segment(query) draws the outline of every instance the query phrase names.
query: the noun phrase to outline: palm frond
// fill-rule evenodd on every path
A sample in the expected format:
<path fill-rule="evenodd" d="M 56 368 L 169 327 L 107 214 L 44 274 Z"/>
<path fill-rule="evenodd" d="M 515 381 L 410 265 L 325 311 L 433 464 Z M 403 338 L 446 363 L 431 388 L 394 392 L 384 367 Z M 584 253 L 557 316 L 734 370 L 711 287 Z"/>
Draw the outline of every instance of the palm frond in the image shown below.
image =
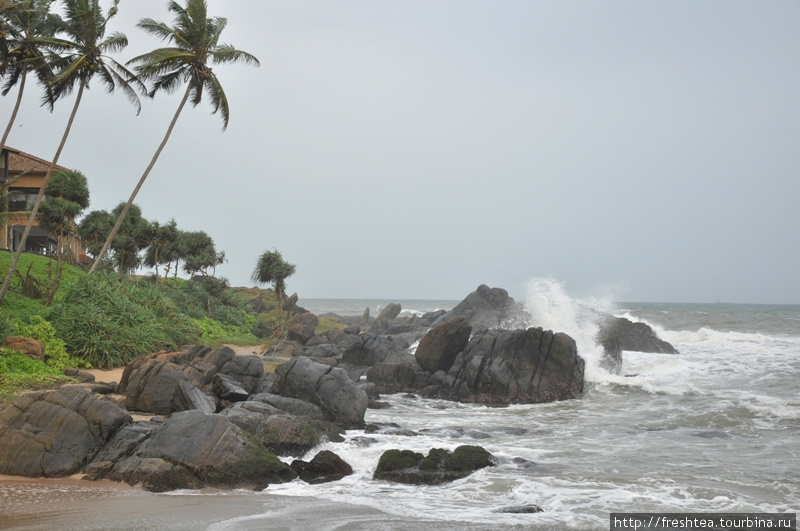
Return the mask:
<path fill-rule="evenodd" d="M 225 131 L 228 125 L 229 119 L 229 110 L 228 101 L 224 91 L 218 79 L 215 75 L 212 75 L 210 81 L 209 79 L 205 86 L 206 92 L 211 100 L 212 106 L 212 114 L 216 114 L 219 110 L 223 123 L 222 131 Z"/>
<path fill-rule="evenodd" d="M 235 49 L 231 44 L 223 44 L 211 53 L 211 59 L 214 64 L 221 64 L 242 63 L 244 64 L 258 67 L 260 64 L 259 60 L 253 55 L 243 51 Z"/>

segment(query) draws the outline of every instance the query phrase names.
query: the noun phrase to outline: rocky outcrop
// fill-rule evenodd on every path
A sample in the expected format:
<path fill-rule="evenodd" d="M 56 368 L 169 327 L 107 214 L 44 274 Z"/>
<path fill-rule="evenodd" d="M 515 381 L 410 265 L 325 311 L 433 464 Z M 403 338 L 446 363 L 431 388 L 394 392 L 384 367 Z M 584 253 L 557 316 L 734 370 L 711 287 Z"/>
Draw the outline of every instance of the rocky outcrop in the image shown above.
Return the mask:
<path fill-rule="evenodd" d="M 513 298 L 509 296 L 507 291 L 501 288 L 490 288 L 485 285 L 480 285 L 475 291 L 471 293 L 457 306 L 434 321 L 433 326 L 438 325 L 457 316 L 463 317 L 475 329 L 502 327 L 509 328 L 522 326 L 529 321 L 522 305 L 515 302 Z"/>
<path fill-rule="evenodd" d="M 415 353 L 416 360 L 423 369 L 431 373 L 441 370 L 448 371 L 452 366 L 458 353 L 462 352 L 468 343 L 473 328 L 464 317 L 457 316 L 431 329 L 420 341 Z"/>
<path fill-rule="evenodd" d="M 125 396 L 125 407 L 131 410 L 167 414 L 195 407 L 207 411 L 211 408 L 210 401 L 217 407 L 217 401 L 245 401 L 249 395 L 260 392 L 264 373 L 262 360 L 255 356 L 237 356 L 232 349 L 225 347 L 214 349 L 202 346 L 193 346 L 177 352 L 166 353 L 162 352 L 137 357 L 125 368 L 117 392 Z M 207 396 L 208 401 L 189 388 L 194 387 Z"/>
<path fill-rule="evenodd" d="M 369 328 L 370 332 L 378 334 L 387 331 L 392 323 L 399 315 L 402 310 L 401 304 L 390 303 L 381 311 L 376 319 L 372 323 Z"/>
<path fill-rule="evenodd" d="M 185 488 L 193 489 L 206 487 L 264 489 L 268 484 L 289 481 L 297 476 L 294 472 L 255 440 L 222 415 L 208 414 L 196 410 L 176 413 L 149 433 L 142 433 L 146 438 L 138 444 L 132 453 L 113 464 L 107 473 L 95 475 L 117 481 L 123 481 L 132 485 L 141 484 L 144 488 L 156 492 Z M 104 462 L 94 463 L 93 470 L 102 470 Z"/>
<path fill-rule="evenodd" d="M 368 381 L 376 385 L 381 392 L 413 392 L 431 385 L 432 379 L 431 373 L 423 369 L 418 363 L 414 356 L 409 353 L 402 353 L 393 356 L 386 361 L 377 363 L 367 371 L 366 376 Z"/>
<path fill-rule="evenodd" d="M 390 337 L 378 335 L 371 332 L 367 332 L 355 337 L 357 340 L 350 345 L 344 352 L 342 358 L 342 363 L 357 367 L 370 367 L 379 362 L 383 361 L 391 354 L 402 350 L 408 347 L 407 343 L 399 344 Z"/>
<path fill-rule="evenodd" d="M 300 399 L 319 406 L 327 420 L 348 427 L 363 427 L 368 398 L 365 392 L 356 386 L 344 370 L 313 361 L 309 358 L 301 356 L 277 367 L 275 371 L 276 379 L 273 385 L 273 393 L 287 397 Z"/>
<path fill-rule="evenodd" d="M 437 485 L 465 477 L 477 470 L 493 465 L 493 456 L 483 448 L 478 446 L 460 446 L 451 452 L 443 449 L 431 449 L 427 456 L 408 450 L 388 450 L 383 453 L 375 470 L 373 478 L 408 484 Z"/>
<path fill-rule="evenodd" d="M 81 470 L 119 429 L 133 420 L 129 414 L 114 404 L 97 399 L 90 392 L 75 386 L 67 386 L 51 392 L 30 393 L 0 407 L 0 473 L 36 477 L 54 477 L 71 475 Z"/>
<path fill-rule="evenodd" d="M 304 345 L 314 334 L 315 329 L 319 322 L 318 317 L 310 312 L 307 312 L 303 314 L 295 316 L 288 332 L 287 339 L 292 341 L 296 341 Z"/>
<path fill-rule="evenodd" d="M 43 343 L 40 341 L 35 339 L 18 336 L 8 336 L 3 341 L 2 346 L 11 350 L 15 350 L 32 359 L 44 362 L 45 358 L 45 351 Z"/>
<path fill-rule="evenodd" d="M 435 396 L 467 402 L 492 403 L 537 403 L 573 398 L 583 391 L 584 360 L 578 355 L 575 341 L 567 335 L 537 328 L 530 328 L 526 330 L 487 330 L 472 337 L 464 351 L 459 354 L 440 386 L 426 390 L 427 396 Z"/>

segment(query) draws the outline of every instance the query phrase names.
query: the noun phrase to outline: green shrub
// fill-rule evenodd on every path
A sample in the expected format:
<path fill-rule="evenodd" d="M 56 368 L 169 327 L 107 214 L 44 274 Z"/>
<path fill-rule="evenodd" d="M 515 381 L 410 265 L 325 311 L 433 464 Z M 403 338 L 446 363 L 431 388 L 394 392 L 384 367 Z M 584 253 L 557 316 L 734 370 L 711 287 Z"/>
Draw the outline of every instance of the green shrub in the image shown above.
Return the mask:
<path fill-rule="evenodd" d="M 39 361 L 31 359 L 14 351 L 4 348 L 0 348 L 0 396 L 6 396 L 16 392 L 21 388 L 71 380 L 58 370 Z"/>
<path fill-rule="evenodd" d="M 81 368 L 91 366 L 82 360 L 69 355 L 63 340 L 57 337 L 55 328 L 41 316 L 34 316 L 30 318 L 30 324 L 17 323 L 16 327 L 17 331 L 17 335 L 38 340 L 43 344 L 45 353 L 45 363 L 56 370 L 60 370 L 69 367 L 77 367 Z"/>
<path fill-rule="evenodd" d="M 204 317 L 205 318 L 192 320 L 200 334 L 200 342 L 206 345 L 213 346 L 218 346 L 224 343 L 230 343 L 240 345 L 255 345 L 260 343 L 260 340 L 248 330 L 242 327 L 221 323 L 218 321 Z"/>
<path fill-rule="evenodd" d="M 197 277 L 191 280 L 175 279 L 169 279 L 161 283 L 163 291 L 177 306 L 184 313 L 194 319 L 210 318 L 231 325 L 250 328 L 252 322 L 247 321 L 252 318 L 248 311 L 249 307 L 243 298 L 238 295 L 230 288 L 226 279 L 213 277 Z"/>
<path fill-rule="evenodd" d="M 54 307 L 50 315 L 50 319 L 58 334 L 65 342 L 69 351 L 97 367 L 111 367 L 122 366 L 137 356 L 161 350 L 172 349 L 197 341 L 198 333 L 193 323 L 151 284 L 140 284 L 108 274 L 96 273 L 77 282 L 67 291 L 62 302 Z"/>

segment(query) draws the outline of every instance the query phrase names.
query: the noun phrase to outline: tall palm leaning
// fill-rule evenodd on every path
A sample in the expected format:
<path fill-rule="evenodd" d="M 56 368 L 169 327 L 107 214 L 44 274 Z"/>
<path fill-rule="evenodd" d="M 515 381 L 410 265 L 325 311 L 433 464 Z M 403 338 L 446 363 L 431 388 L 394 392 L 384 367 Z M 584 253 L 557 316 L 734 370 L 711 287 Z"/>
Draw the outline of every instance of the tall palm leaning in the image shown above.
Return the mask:
<path fill-rule="evenodd" d="M 137 65 L 135 69 L 141 80 L 153 82 L 149 95 L 153 97 L 159 91 L 170 93 L 176 90 L 181 83 L 186 82 L 187 88 L 163 139 L 136 186 L 90 270 L 90 274 L 96 270 L 114 239 L 131 205 L 166 144 L 187 101 L 191 100 L 193 106 L 198 106 L 205 92 L 211 100 L 214 115 L 219 110 L 223 123 L 223 131 L 227 128 L 229 117 L 228 101 L 221 85 L 210 65 L 242 63 L 255 66 L 261 65 L 255 56 L 235 48 L 231 45 L 219 43 L 220 36 L 227 24 L 227 19 L 220 17 L 208 18 L 206 0 L 187 0 L 184 8 L 174 0 L 169 2 L 169 10 L 175 14 L 173 26 L 147 18 L 140 21 L 137 25 L 148 33 L 171 43 L 171 47 L 160 48 L 132 59 L 126 64 Z"/>
<path fill-rule="evenodd" d="M 97 0 L 64 0 L 64 26 L 62 30 L 65 37 L 54 40 L 52 45 L 60 54 L 53 67 L 56 74 L 49 82 L 52 89 L 53 100 L 44 99 L 46 104 L 72 92 L 77 84 L 78 89 L 75 102 L 60 143 L 48 169 L 34 204 L 17 250 L 12 259 L 8 274 L 0 291 L 0 303 L 4 299 L 31 228 L 37 216 L 43 196 L 68 137 L 85 89 L 96 74 L 109 93 L 119 87 L 139 113 L 140 103 L 135 88 L 142 90 L 144 86 L 129 70 L 106 54 L 123 50 L 129 42 L 123 33 L 115 32 L 106 37 L 106 25 L 116 14 L 119 0 L 114 0 L 111 8 L 104 14 Z"/>
<path fill-rule="evenodd" d="M 15 104 L 0 143 L 0 152 L 5 147 L 11 129 L 15 121 L 22 100 L 28 72 L 33 71 L 46 90 L 45 99 L 52 109 L 53 101 L 53 94 L 46 82 L 54 75 L 48 58 L 49 46 L 55 43 L 53 39 L 63 23 L 60 17 L 49 10 L 55 0 L 26 0 L 8 4 L 9 7 L 2 10 L 3 34 L 4 41 L 2 63 L 0 63 L 0 75 L 5 79 L 0 93 L 5 97 L 14 86 L 19 85 Z"/>

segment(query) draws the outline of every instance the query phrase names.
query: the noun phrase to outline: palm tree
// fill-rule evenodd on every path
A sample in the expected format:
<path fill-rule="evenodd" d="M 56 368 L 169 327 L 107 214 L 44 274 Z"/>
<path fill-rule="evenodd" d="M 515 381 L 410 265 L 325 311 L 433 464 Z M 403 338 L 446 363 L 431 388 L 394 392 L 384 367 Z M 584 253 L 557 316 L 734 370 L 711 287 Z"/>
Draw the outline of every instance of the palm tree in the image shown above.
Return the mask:
<path fill-rule="evenodd" d="M 235 48 L 231 45 L 219 43 L 220 36 L 227 24 L 227 19 L 220 17 L 208 18 L 206 0 L 187 0 L 185 8 L 173 0 L 169 4 L 169 10 L 175 14 L 174 27 L 146 17 L 136 25 L 150 34 L 172 43 L 171 47 L 160 48 L 131 59 L 127 64 L 137 65 L 135 69 L 141 79 L 154 82 L 148 95 L 152 97 L 159 91 L 170 93 L 176 90 L 181 83 L 186 82 L 187 88 L 175 114 L 162 141 L 133 191 L 127 203 L 90 271 L 94 272 L 117 233 L 128 210 L 164 148 L 186 103 L 190 98 L 193 106 L 197 106 L 201 101 L 204 92 L 209 96 L 213 107 L 212 114 L 219 112 L 223 121 L 223 131 L 227 128 L 229 117 L 228 101 L 221 85 L 210 65 L 243 63 L 255 66 L 261 65 L 255 56 Z"/>
<path fill-rule="evenodd" d="M 0 66 L 0 73 L 5 79 L 1 93 L 5 97 L 14 86 L 19 85 L 16 102 L 0 143 L 0 152 L 4 148 L 9 134 L 17 115 L 23 95 L 28 72 L 32 69 L 46 89 L 45 98 L 52 108 L 53 96 L 46 81 L 53 75 L 47 55 L 49 45 L 53 44 L 53 39 L 63 23 L 59 16 L 49 11 L 55 0 L 25 0 L 9 5 L 2 15 L 4 24 L 3 35 L 4 40 L 2 64 Z"/>
<path fill-rule="evenodd" d="M 60 143 L 43 181 L 16 252 L 12 259 L 8 274 L 0 291 L 0 303 L 4 299 L 20 256 L 32 226 L 36 219 L 43 196 L 70 132 L 85 89 L 96 73 L 109 93 L 119 87 L 139 113 L 140 103 L 135 88 L 145 88 L 130 70 L 105 54 L 122 50 L 129 44 L 125 35 L 115 32 L 106 37 L 106 25 L 116 14 L 119 0 L 113 0 L 113 6 L 104 14 L 97 0 L 64 0 L 65 23 L 62 29 L 67 38 L 54 40 L 52 46 L 62 54 L 53 64 L 56 74 L 50 81 L 52 98 L 43 102 L 51 105 L 54 100 L 71 93 L 77 83 L 78 89 L 75 102 Z"/>

